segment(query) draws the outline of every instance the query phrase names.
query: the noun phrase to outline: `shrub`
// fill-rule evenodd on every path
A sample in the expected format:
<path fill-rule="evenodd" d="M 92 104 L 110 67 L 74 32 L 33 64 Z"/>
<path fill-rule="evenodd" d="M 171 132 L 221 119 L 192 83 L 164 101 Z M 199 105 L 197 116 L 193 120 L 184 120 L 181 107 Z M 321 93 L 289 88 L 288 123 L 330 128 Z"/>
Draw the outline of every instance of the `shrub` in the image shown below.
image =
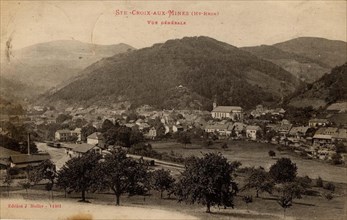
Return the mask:
<path fill-rule="evenodd" d="M 335 185 L 332 183 L 329 182 L 327 183 L 322 187 L 325 189 L 331 191 L 335 191 Z"/>
<path fill-rule="evenodd" d="M 323 181 L 321 177 L 318 177 L 316 180 L 316 187 L 323 187 Z"/>
<path fill-rule="evenodd" d="M 332 200 L 333 199 L 333 195 L 330 193 L 326 193 L 328 194 L 324 194 L 324 197 L 328 200 Z"/>
<path fill-rule="evenodd" d="M 276 155 L 275 151 L 271 150 L 268 152 L 268 155 L 271 157 L 275 157 Z"/>
<path fill-rule="evenodd" d="M 341 154 L 337 153 L 336 153 L 332 156 L 331 161 L 332 159 L 332 164 L 337 165 L 342 164 L 343 163 Z"/>

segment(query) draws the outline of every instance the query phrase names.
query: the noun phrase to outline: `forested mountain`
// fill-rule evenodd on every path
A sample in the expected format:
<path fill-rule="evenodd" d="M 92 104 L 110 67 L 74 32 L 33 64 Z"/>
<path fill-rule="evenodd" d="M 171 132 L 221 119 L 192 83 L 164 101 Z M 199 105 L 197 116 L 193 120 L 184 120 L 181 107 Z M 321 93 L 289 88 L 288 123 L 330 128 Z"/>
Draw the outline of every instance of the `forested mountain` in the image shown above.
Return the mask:
<path fill-rule="evenodd" d="M 61 40 L 37 44 L 21 49 L 13 51 L 10 51 L 11 56 L 2 56 L 1 65 L 1 74 L 13 83 L 25 85 L 30 91 L 23 97 L 23 91 L 18 89 L 13 91 L 12 95 L 17 97 L 24 98 L 28 95 L 36 95 L 62 83 L 77 75 L 82 70 L 91 64 L 105 57 L 107 57 L 133 49 L 131 46 L 125 44 L 109 45 L 99 45 L 84 43 L 74 40 Z M 1 83 L 1 89 L 6 90 L 5 84 Z"/>
<path fill-rule="evenodd" d="M 300 107 L 312 106 L 315 108 L 324 107 L 328 104 L 340 101 L 347 101 L 347 63 L 336 67 L 332 69 L 330 73 L 325 75 L 320 79 L 311 85 L 309 87 L 306 91 L 301 92 L 300 95 L 296 96 L 291 100 L 289 104 L 293 106 Z"/>
<path fill-rule="evenodd" d="M 312 83 L 314 82 L 330 71 L 330 69 L 347 61 L 347 43 L 342 41 L 334 41 L 321 38 L 306 37 L 303 37 L 276 44 L 271 46 L 265 45 L 253 47 L 244 47 L 243 49 L 261 58 L 272 62 L 280 66 L 295 76 L 308 83 Z"/>
<path fill-rule="evenodd" d="M 220 105 L 240 105 L 246 108 L 253 107 L 257 104 L 264 102 L 278 102 L 302 85 L 300 81 L 294 76 L 273 63 L 260 59 L 253 55 L 228 44 L 206 37 L 186 37 L 182 39 L 170 40 L 162 44 L 156 44 L 151 47 L 120 54 L 103 59 L 88 67 L 72 82 L 57 91 L 42 98 L 43 101 L 62 104 L 91 106 L 92 105 L 107 105 L 128 100 L 135 106 L 147 104 L 160 108 L 196 108 L 201 107 L 205 109 L 211 108 L 212 100 L 216 97 Z"/>
<path fill-rule="evenodd" d="M 274 44 L 274 46 L 284 51 L 294 53 L 311 59 L 316 60 L 331 67 L 335 67 L 335 66 L 344 64 L 347 60 L 347 53 L 346 55 L 347 47 L 347 42 L 334 40 L 330 40 L 322 38 L 310 37 L 302 37 L 296 38 L 291 40 L 280 43 Z"/>

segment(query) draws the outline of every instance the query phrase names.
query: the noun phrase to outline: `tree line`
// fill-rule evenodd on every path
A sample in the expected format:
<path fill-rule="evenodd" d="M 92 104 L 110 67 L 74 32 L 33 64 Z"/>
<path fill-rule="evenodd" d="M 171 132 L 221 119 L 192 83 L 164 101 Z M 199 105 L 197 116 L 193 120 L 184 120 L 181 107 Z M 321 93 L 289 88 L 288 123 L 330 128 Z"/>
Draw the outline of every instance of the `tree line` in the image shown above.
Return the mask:
<path fill-rule="evenodd" d="M 211 206 L 228 207 L 234 207 L 234 198 L 240 191 L 253 190 L 257 199 L 262 192 L 272 194 L 276 193 L 277 201 L 284 211 L 292 205 L 294 199 L 298 199 L 310 192 L 312 179 L 305 177 L 297 177 L 297 165 L 287 158 L 281 158 L 266 171 L 262 168 L 240 168 L 241 162 L 229 162 L 221 153 L 210 153 L 204 154 L 200 157 L 192 156 L 185 159 L 185 169 L 179 175 L 173 176 L 168 170 L 151 168 L 143 159 L 137 160 L 127 157 L 125 150 L 117 149 L 104 156 L 92 152 L 71 159 L 57 172 L 55 166 L 51 161 L 45 161 L 28 172 L 28 181 L 22 183 L 23 188 L 28 189 L 31 185 L 46 180 L 46 190 L 52 192 L 54 186 L 65 191 L 65 195 L 73 192 L 81 194 L 80 202 L 86 202 L 86 193 L 108 192 L 114 195 L 116 205 L 120 205 L 123 194 L 134 195 L 150 195 L 152 190 L 158 191 L 162 199 L 165 192 L 169 197 L 174 195 L 178 202 L 197 203 L 206 206 L 206 212 L 211 212 Z M 321 178 L 316 184 L 332 192 L 336 187 L 331 183 L 323 185 Z M 235 177 L 244 171 L 247 175 L 241 188 Z M 252 195 L 244 195 L 243 200 L 247 205 L 253 201 Z M 7 175 L 6 183 L 9 187 L 11 183 L 11 175 Z M 326 198 L 332 198 L 332 194 L 327 194 Z"/>

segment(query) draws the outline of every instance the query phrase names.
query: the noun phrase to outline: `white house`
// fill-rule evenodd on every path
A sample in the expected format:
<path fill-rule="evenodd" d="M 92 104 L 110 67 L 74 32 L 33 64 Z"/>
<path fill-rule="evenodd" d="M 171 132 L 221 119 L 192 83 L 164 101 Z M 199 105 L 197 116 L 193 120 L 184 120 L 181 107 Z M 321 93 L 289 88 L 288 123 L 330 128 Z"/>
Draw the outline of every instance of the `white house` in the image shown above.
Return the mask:
<path fill-rule="evenodd" d="M 76 128 L 75 130 L 67 130 L 69 129 L 57 130 L 55 133 L 55 140 L 58 141 L 68 141 L 73 139 L 76 138 L 76 141 L 81 141 L 81 129 Z"/>
<path fill-rule="evenodd" d="M 261 130 L 262 129 L 258 126 L 247 126 L 246 129 L 246 134 L 247 138 L 251 139 L 252 140 L 256 140 L 257 138 L 257 132 L 258 134 Z"/>
<path fill-rule="evenodd" d="M 102 143 L 103 139 L 102 134 L 99 132 L 94 132 L 94 133 L 88 136 L 87 139 L 87 144 L 94 145 L 98 145 Z"/>

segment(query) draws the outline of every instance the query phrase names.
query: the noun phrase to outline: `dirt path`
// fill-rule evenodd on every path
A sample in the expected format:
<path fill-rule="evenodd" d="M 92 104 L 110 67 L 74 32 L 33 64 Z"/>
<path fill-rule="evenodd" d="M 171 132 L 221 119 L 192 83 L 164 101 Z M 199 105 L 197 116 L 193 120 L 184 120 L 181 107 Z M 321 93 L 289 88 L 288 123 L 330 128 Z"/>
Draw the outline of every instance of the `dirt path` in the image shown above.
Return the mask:
<path fill-rule="evenodd" d="M 177 212 L 170 211 L 151 208 L 144 208 L 134 207 L 103 205 L 62 201 L 57 201 L 53 203 L 59 206 L 55 208 L 52 207 L 52 202 L 47 200 L 39 200 L 9 199 L 2 198 L 1 201 L 0 219 L 69 219 L 74 220 L 81 219 L 85 220 L 98 219 L 159 219 L 163 220 L 168 219 L 199 219 L 196 217 Z"/>

